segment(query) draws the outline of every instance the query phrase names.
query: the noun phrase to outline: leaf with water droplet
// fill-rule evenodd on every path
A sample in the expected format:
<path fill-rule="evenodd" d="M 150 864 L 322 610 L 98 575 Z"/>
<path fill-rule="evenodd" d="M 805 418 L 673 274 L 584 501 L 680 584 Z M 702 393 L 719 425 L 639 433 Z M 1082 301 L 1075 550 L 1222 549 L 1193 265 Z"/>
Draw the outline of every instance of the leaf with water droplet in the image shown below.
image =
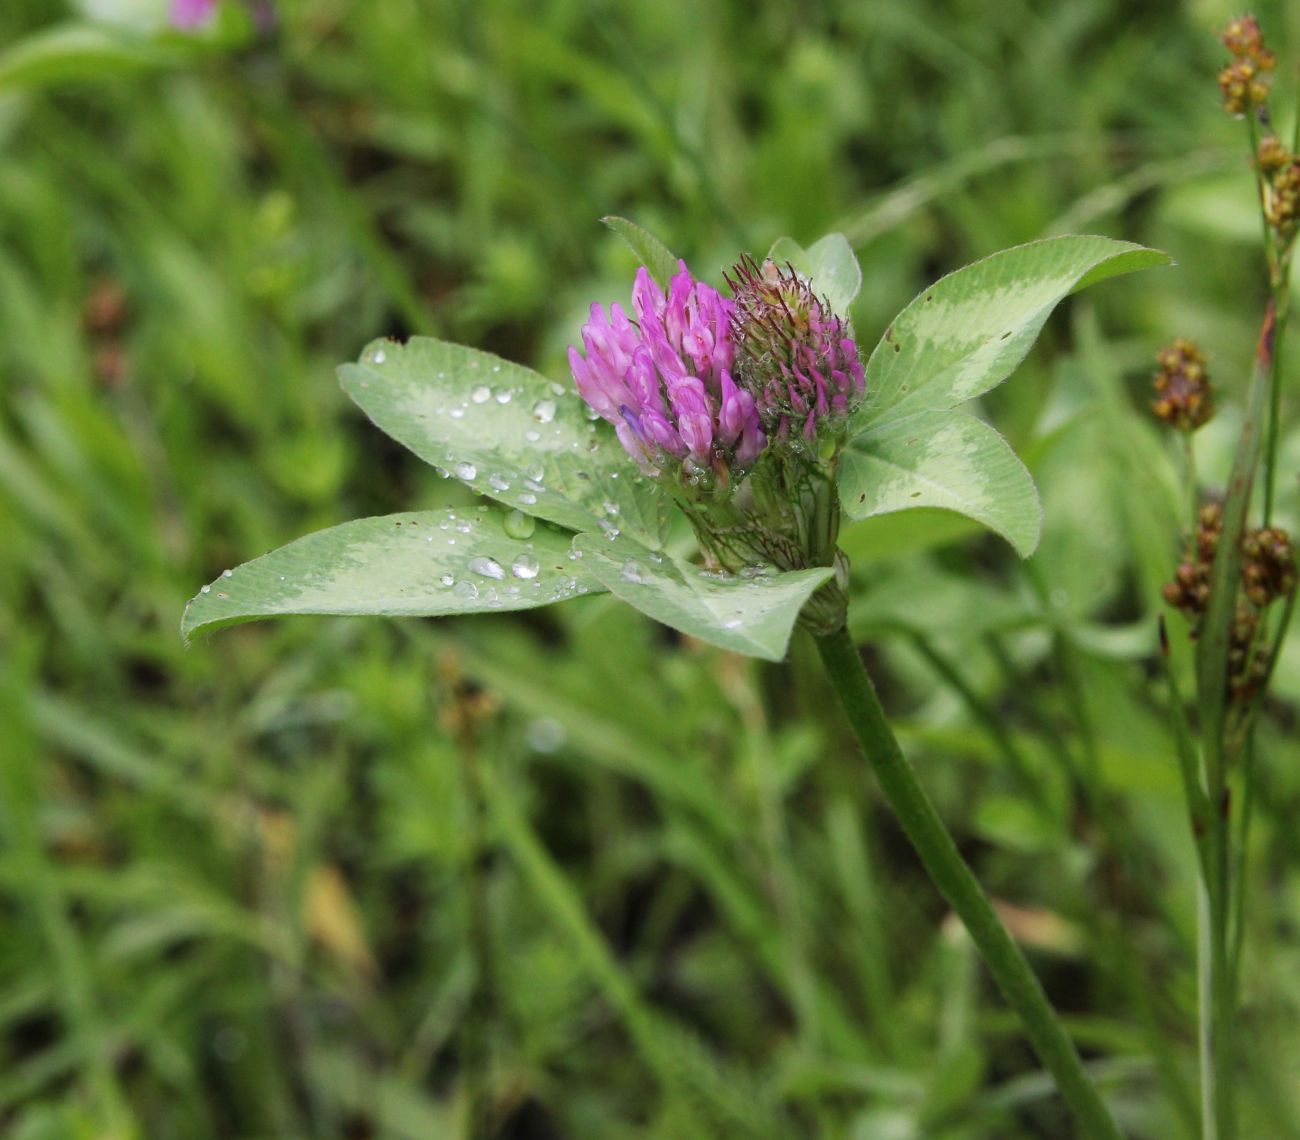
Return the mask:
<path fill-rule="evenodd" d="M 625 534 L 585 533 L 574 538 L 574 551 L 585 556 L 570 566 L 584 567 L 610 591 L 650 617 L 684 633 L 735 652 L 771 660 L 783 659 L 795 621 L 805 602 L 834 572 L 828 567 L 747 577 L 711 573 L 650 549 Z"/>
<path fill-rule="evenodd" d="M 606 423 L 590 424 L 585 403 L 573 392 L 526 368 L 476 350 L 428 338 L 414 338 L 404 345 L 383 340 L 384 360 L 377 361 L 373 345 L 362 352 L 359 363 L 343 365 L 338 371 L 343 388 L 377 426 L 428 462 L 448 470 L 479 493 L 571 530 L 592 529 L 608 501 L 618 505 L 622 528 L 657 545 L 666 526 L 667 498 L 652 482 L 640 476 Z M 531 485 L 523 484 L 526 472 L 538 472 Z M 483 382 L 491 374 L 491 390 Z"/>
<path fill-rule="evenodd" d="M 237 568 L 230 576 L 221 576 L 219 592 L 206 585 L 187 606 L 181 628 L 185 636 L 259 618 L 295 614 L 434 616 L 536 607 L 604 589 L 597 578 L 570 557 L 571 533 L 534 521 L 527 543 L 509 533 L 505 512 L 486 506 L 468 509 L 419 512 L 362 519 L 311 534 Z M 501 595 L 494 583 L 511 577 L 518 589 Z"/>

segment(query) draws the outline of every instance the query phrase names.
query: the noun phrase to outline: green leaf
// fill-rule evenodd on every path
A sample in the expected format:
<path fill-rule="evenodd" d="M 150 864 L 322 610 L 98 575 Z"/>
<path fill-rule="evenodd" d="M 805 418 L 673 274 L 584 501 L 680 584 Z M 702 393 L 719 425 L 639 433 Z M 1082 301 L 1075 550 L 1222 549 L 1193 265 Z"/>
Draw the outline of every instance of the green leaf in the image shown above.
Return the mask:
<path fill-rule="evenodd" d="M 788 237 L 778 238 L 767 256 L 780 265 L 788 263 L 800 274 L 809 280 L 815 292 L 825 297 L 835 313 L 845 316 L 861 288 L 862 274 L 857 258 L 844 235 L 834 232 L 823 237 L 806 250 Z"/>
<path fill-rule="evenodd" d="M 607 589 L 648 616 L 686 634 L 733 652 L 773 660 L 783 659 L 794 623 L 806 600 L 834 574 L 830 567 L 745 577 L 710 573 L 647 547 L 624 534 L 587 534 L 576 536 L 573 549 L 581 554 L 589 572 Z"/>
<path fill-rule="evenodd" d="M 173 64 L 180 56 L 141 36 L 89 23 L 64 23 L 47 28 L 18 41 L 0 55 L 0 88 L 33 88 L 54 83 L 79 80 L 98 81 L 113 73 L 134 72 Z"/>
<path fill-rule="evenodd" d="M 658 239 L 643 228 L 624 218 L 617 216 L 607 216 L 601 221 L 621 237 L 659 285 L 666 288 L 674 275 L 679 272 L 679 259 Z"/>
<path fill-rule="evenodd" d="M 573 530 L 593 530 L 618 518 L 617 526 L 651 542 L 659 541 L 667 508 L 661 492 L 641 476 L 606 424 L 593 422 L 577 394 L 528 369 L 484 352 L 420 336 L 404 345 L 378 340 L 365 349 L 358 365 L 343 365 L 338 371 L 343 388 L 378 427 L 426 461 L 443 468 L 482 495 Z"/>
<path fill-rule="evenodd" d="M 1042 240 L 1002 251 L 948 275 L 914 299 L 890 325 L 867 363 L 867 397 L 850 428 L 855 431 L 887 418 L 896 418 L 924 410 L 949 408 L 977 396 L 1001 383 L 1025 356 L 1052 310 L 1067 295 L 1103 279 L 1147 267 L 1171 263 L 1166 253 L 1098 236 L 1068 236 Z"/>
<path fill-rule="evenodd" d="M 416 512 L 357 520 L 308 535 L 222 575 L 187 604 L 181 633 L 191 635 L 262 617 L 296 614 L 435 616 L 532 608 L 604 589 L 570 550 L 571 535 L 517 514 L 509 516 L 498 509 L 484 506 L 463 510 Z"/>
<path fill-rule="evenodd" d="M 860 519 L 918 507 L 936 507 L 954 511 L 985 524 L 1008 540 L 1023 558 L 1035 550 L 1041 529 L 1042 511 L 1032 477 L 1000 434 L 984 422 L 954 410 L 923 412 L 907 417 L 878 422 L 851 439 L 840 456 L 837 483 L 843 509 L 850 518 Z"/>

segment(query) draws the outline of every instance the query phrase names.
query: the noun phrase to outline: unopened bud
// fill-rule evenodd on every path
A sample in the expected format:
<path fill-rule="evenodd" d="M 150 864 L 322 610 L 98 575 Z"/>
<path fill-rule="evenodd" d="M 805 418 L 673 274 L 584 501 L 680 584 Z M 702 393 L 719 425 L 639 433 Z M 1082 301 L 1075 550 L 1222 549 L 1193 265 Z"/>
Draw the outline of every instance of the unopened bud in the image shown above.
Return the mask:
<path fill-rule="evenodd" d="M 736 302 L 731 324 L 736 348 L 736 370 L 742 387 L 754 396 L 766 432 L 779 440 L 801 437 L 811 444 L 825 427 L 841 422 L 865 393 L 865 375 L 848 321 L 835 314 L 826 299 L 817 296 L 809 283 L 788 266 L 784 270 L 769 259 L 761 265 L 746 255 L 727 278 Z"/>

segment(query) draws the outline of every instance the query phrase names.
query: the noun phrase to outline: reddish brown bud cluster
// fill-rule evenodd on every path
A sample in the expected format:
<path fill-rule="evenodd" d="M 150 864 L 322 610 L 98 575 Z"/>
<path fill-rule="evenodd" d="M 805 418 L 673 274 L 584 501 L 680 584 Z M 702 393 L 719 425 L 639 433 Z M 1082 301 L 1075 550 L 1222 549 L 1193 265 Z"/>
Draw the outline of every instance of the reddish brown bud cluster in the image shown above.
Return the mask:
<path fill-rule="evenodd" d="M 1300 218 L 1300 156 L 1291 153 L 1276 136 L 1270 135 L 1261 140 L 1257 160 L 1263 183 L 1263 207 L 1266 220 L 1284 239 L 1289 239 L 1295 234 Z"/>
<path fill-rule="evenodd" d="M 1221 34 L 1222 41 L 1234 57 L 1233 62 L 1222 69 L 1218 78 L 1226 109 L 1232 114 L 1243 115 L 1249 110 L 1266 102 L 1276 62 L 1275 54 L 1265 47 L 1256 18 L 1248 15 L 1232 20 Z"/>
<path fill-rule="evenodd" d="M 1256 694 L 1267 676 L 1268 664 L 1267 648 L 1259 643 L 1258 634 L 1264 609 L 1277 599 L 1289 596 L 1297 586 L 1296 553 L 1285 531 L 1275 527 L 1248 529 L 1242 539 L 1241 592 L 1237 599 L 1228 648 L 1228 688 L 1231 698 L 1246 700 Z M 1216 502 L 1201 508 L 1196 535 L 1173 579 L 1161 591 L 1166 602 L 1183 613 L 1191 625 L 1191 637 L 1198 637 L 1208 607 L 1213 567 L 1222 533 L 1222 507 Z"/>
<path fill-rule="evenodd" d="M 1207 422 L 1213 411 L 1211 387 L 1204 356 L 1193 342 L 1179 338 L 1156 354 L 1159 368 L 1154 377 L 1155 396 L 1151 405 L 1156 417 L 1178 430 L 1192 432 Z"/>
<path fill-rule="evenodd" d="M 1296 554 L 1286 532 L 1278 527 L 1268 527 L 1248 531 L 1242 541 L 1243 562 L 1242 571 L 1243 589 L 1247 597 L 1256 607 L 1264 608 L 1278 598 L 1289 596 L 1297 584 Z"/>

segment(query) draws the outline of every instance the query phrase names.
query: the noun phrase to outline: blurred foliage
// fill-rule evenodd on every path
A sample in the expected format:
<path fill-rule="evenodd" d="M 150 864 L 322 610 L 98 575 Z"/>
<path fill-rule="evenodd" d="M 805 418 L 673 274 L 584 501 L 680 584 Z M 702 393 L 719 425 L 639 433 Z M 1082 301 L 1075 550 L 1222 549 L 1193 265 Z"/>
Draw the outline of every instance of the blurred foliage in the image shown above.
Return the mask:
<path fill-rule="evenodd" d="M 229 3 L 217 28 L 189 38 L 167 30 L 150 0 L 9 0 L 0 10 L 0 737 L 0 1131 L 11 1137 L 849 1137 L 858 1140 L 1066 1137 L 1069 1126 L 1020 1035 L 880 805 L 803 641 L 783 666 L 761 666 L 676 640 L 606 597 L 513 618 L 394 623 L 308 620 L 243 627 L 187 648 L 176 634 L 183 599 L 222 569 L 313 529 L 365 514 L 456 504 L 463 493 L 387 441 L 346 404 L 331 371 L 375 335 L 429 332 L 496 351 L 564 379 L 563 351 L 591 300 L 626 297 L 632 262 L 598 218 L 615 212 L 642 222 L 709 276 L 742 250 L 842 229 L 861 257 L 867 281 L 853 314 L 866 342 L 926 282 L 974 258 L 1050 232 L 1097 231 L 1170 250 L 1182 267 L 1114 283 L 1058 313 L 1029 362 L 984 408 L 1030 463 L 1045 493 L 1046 535 L 1030 562 L 942 513 L 869 520 L 843 535 L 855 566 L 854 620 L 917 764 L 1137 1138 L 1191 1135 L 1195 1089 L 1192 856 L 1153 650 L 1159 587 L 1178 551 L 1177 456 L 1144 412 L 1154 349 L 1178 333 L 1199 337 L 1228 408 L 1206 432 L 1202 471 L 1223 471 L 1264 291 L 1242 144 L 1213 87 L 1222 3 L 1010 2 L 640 5 L 511 0 L 282 3 L 266 36 Z M 1278 701 L 1261 733 L 1245 982 L 1247 1136 L 1300 1137 L 1300 889 L 1294 706 Z M 1268 2 L 1257 13 L 1284 61 L 1300 51 L 1300 10 Z M 1300 699 L 1300 656 L 1292 644 L 1277 690 Z M 1294 477 L 1281 498 L 1283 520 L 1297 525 Z"/>

